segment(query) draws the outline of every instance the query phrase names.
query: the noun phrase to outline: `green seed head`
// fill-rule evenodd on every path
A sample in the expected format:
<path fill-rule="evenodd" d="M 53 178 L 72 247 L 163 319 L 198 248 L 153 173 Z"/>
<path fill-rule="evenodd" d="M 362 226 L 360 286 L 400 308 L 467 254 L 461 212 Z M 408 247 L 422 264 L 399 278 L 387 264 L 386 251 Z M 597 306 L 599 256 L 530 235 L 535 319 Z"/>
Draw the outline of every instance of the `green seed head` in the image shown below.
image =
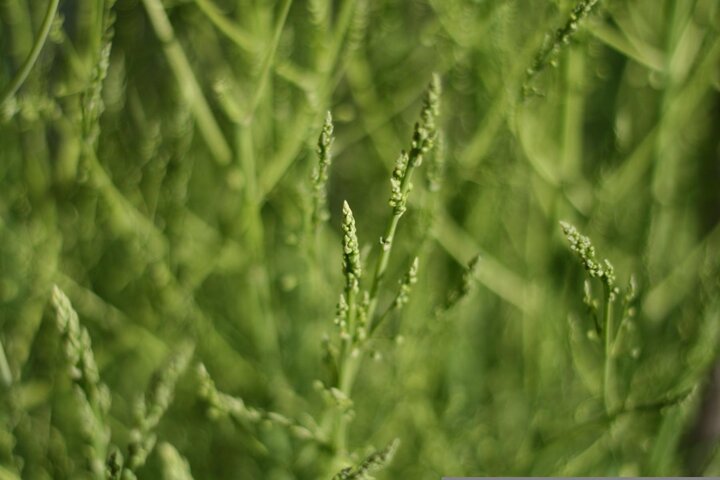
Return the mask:
<path fill-rule="evenodd" d="M 343 239 L 343 271 L 346 281 L 346 292 L 357 292 L 359 289 L 359 283 L 361 276 L 361 267 L 360 254 L 354 216 L 346 200 L 343 204 L 343 220 L 342 229 L 344 234 Z"/>
<path fill-rule="evenodd" d="M 110 396 L 107 387 L 101 383 L 97 366 L 92 349 L 91 341 L 88 331 L 80 325 L 78 317 L 68 298 L 58 287 L 54 285 L 51 298 L 51 303 L 55 313 L 56 324 L 63 342 L 64 351 L 69 367 L 71 379 L 76 383 L 91 405 L 104 414 L 108 411 L 110 404 Z"/>
<path fill-rule="evenodd" d="M 340 295 L 339 300 L 336 306 L 336 314 L 334 322 L 340 329 L 340 334 L 341 338 L 347 337 L 348 333 L 348 320 L 349 306 L 344 293 Z"/>
<path fill-rule="evenodd" d="M 418 257 L 415 257 L 412 262 L 409 269 L 400 281 L 400 290 L 394 302 L 394 307 L 398 309 L 403 307 L 409 301 L 409 297 L 412 290 L 412 286 L 417 282 L 417 275 L 419 263 Z"/>
<path fill-rule="evenodd" d="M 77 315 L 68 298 L 60 288 L 54 285 L 51 296 L 51 304 L 55 314 L 56 325 L 62 342 L 66 362 L 69 368 L 71 381 L 73 381 L 78 401 L 77 407 L 80 415 L 84 439 L 87 444 L 88 460 L 92 471 L 99 472 L 106 470 L 105 462 L 107 458 L 106 450 L 110 439 L 110 433 L 106 417 L 111 401 L 109 389 L 100 380 L 99 373 L 92 349 L 89 333 L 80 323 Z"/>
<path fill-rule="evenodd" d="M 331 113 L 327 111 L 326 118 L 318 140 L 316 152 L 318 157 L 318 162 L 313 172 L 312 180 L 313 186 L 313 210 L 312 219 L 314 226 L 328 220 L 329 214 L 327 210 L 327 183 L 329 175 L 329 169 L 332 161 L 331 148 L 334 141 L 332 117 Z"/>
<path fill-rule="evenodd" d="M 526 98 L 531 95 L 539 95 L 538 90 L 531 85 L 533 79 L 543 70 L 548 66 L 553 67 L 557 67 L 559 54 L 564 47 L 569 44 L 571 39 L 577 32 L 580 24 L 592 11 L 599 2 L 599 0 L 580 0 L 578 4 L 572 10 L 565 24 L 556 30 L 552 35 L 547 34 L 542 45 L 536 54 L 532 64 L 526 71 L 526 76 L 521 91 L 523 98 Z"/>
<path fill-rule="evenodd" d="M 333 477 L 333 480 L 357 480 L 369 478 L 369 474 L 385 468 L 391 462 L 400 443 L 398 439 L 395 439 L 383 449 L 376 451 L 367 457 L 357 466 L 344 468 Z"/>
<path fill-rule="evenodd" d="M 438 134 L 435 148 L 429 159 L 428 165 L 426 168 L 426 179 L 429 191 L 434 192 L 438 192 L 441 188 L 445 166 L 446 144 L 443 135 Z"/>
<path fill-rule="evenodd" d="M 437 125 L 437 121 L 440 111 L 440 102 L 441 86 L 439 76 L 434 74 L 425 95 L 423 99 L 423 105 L 420 116 L 420 121 L 416 123 L 414 128 L 409 163 L 411 167 L 419 166 L 422 162 L 423 155 L 429 152 L 435 145 L 438 133 Z"/>
<path fill-rule="evenodd" d="M 401 215 L 406 211 L 409 188 L 403 191 L 403 180 L 407 172 L 409 157 L 405 151 L 402 151 L 396 162 L 395 167 L 392 173 L 391 182 L 391 196 L 388 204 L 393 208 L 394 215 Z"/>
<path fill-rule="evenodd" d="M 560 223 L 564 233 L 570 244 L 570 248 L 580 259 L 586 271 L 591 278 L 598 278 L 604 282 L 611 292 L 614 291 L 615 278 L 614 269 L 610 262 L 606 259 L 601 262 L 597 259 L 595 249 L 590 240 L 587 236 L 581 235 L 575 227 L 567 222 L 561 221 Z"/>

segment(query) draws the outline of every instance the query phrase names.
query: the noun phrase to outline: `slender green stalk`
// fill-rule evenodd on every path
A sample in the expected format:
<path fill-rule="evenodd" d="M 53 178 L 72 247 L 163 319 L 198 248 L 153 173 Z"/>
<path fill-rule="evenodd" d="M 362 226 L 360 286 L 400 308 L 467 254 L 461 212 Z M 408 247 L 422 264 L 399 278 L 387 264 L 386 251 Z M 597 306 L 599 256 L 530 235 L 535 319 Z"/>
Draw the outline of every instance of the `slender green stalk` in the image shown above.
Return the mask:
<path fill-rule="evenodd" d="M 345 43 L 345 38 L 350 28 L 357 4 L 359 0 L 345 0 L 338 14 L 336 27 L 332 34 L 333 39 L 329 50 L 324 58 L 320 68 L 322 73 L 327 75 L 324 88 L 328 88 L 330 84 L 329 80 L 333 78 L 332 72 L 336 64 L 340 58 L 340 53 Z"/>
<path fill-rule="evenodd" d="M 342 229 L 344 233 L 343 238 L 343 272 L 345 279 L 345 285 L 343 294 L 338 305 L 338 321 L 340 329 L 341 349 L 340 358 L 344 359 L 354 355 L 351 351 L 358 334 L 358 326 L 356 321 L 358 312 L 358 298 L 360 281 L 362 274 L 359 245 L 357 235 L 354 216 L 347 202 L 343 203 L 343 220 Z M 339 384 L 341 385 L 348 381 L 347 371 L 341 368 L 339 372 Z"/>
<path fill-rule="evenodd" d="M 52 25 L 59 4 L 59 0 L 50 0 L 46 13 L 41 24 L 40 31 L 33 44 L 27 58 L 10 82 L 0 94 L 0 106 L 2 106 L 9 98 L 13 96 L 24 82 L 32 69 L 46 41 Z"/>
<path fill-rule="evenodd" d="M 614 323 L 613 308 L 615 295 L 611 286 L 604 284 L 604 290 L 605 300 L 603 316 L 604 340 L 604 358 L 603 385 L 603 391 L 605 408 L 608 415 L 612 415 L 615 412 L 617 399 L 616 396 L 616 380 L 614 346 Z"/>
<path fill-rule="evenodd" d="M 242 29 L 235 23 L 227 19 L 210 0 L 194 0 L 197 6 L 218 29 L 222 33 L 240 48 L 249 52 L 253 52 L 257 50 L 257 45 L 255 40 L 252 35 Z"/>
<path fill-rule="evenodd" d="M 678 207 L 678 199 L 685 195 L 680 173 L 684 168 L 685 155 L 679 143 L 672 135 L 678 128 L 675 119 L 666 115 L 661 115 L 657 122 L 658 133 L 655 138 L 655 142 L 651 172 L 651 185 L 654 202 L 650 216 L 650 227 L 648 231 L 647 252 L 648 269 L 652 276 L 657 272 L 665 272 L 674 266 L 676 259 L 668 254 L 670 244 L 680 239 L 681 231 L 674 231 L 684 215 L 684 210 Z M 685 2 L 672 3 L 670 8 L 665 43 L 665 66 L 662 77 L 664 85 L 658 106 L 658 112 L 666 112 L 677 99 L 685 82 L 688 71 L 678 66 L 683 64 L 677 60 L 686 55 L 681 38 L 687 30 L 695 28 L 692 22 L 692 4 Z"/>
<path fill-rule="evenodd" d="M 322 130 L 317 143 L 316 151 L 318 158 L 318 162 L 313 171 L 312 177 L 313 201 L 311 219 L 311 224 L 317 235 L 320 224 L 327 221 L 329 217 L 329 213 L 327 207 L 327 184 L 329 176 L 329 171 L 332 161 L 332 145 L 334 142 L 332 115 L 328 110 Z"/>
<path fill-rule="evenodd" d="M 563 124 L 561 136 L 561 154 L 562 176 L 564 183 L 575 183 L 581 171 L 581 166 L 583 143 L 582 129 L 585 106 L 585 97 L 581 94 L 585 71 L 585 53 L 575 48 L 570 48 L 565 66 L 564 78 L 565 86 L 563 116 Z M 554 192 L 558 202 L 562 200 L 559 189 Z"/>
<path fill-rule="evenodd" d="M 663 54 L 651 45 L 630 40 L 621 32 L 609 25 L 599 22 L 590 29 L 590 33 L 609 47 L 621 53 L 648 68 L 658 72 L 663 70 Z"/>
<path fill-rule="evenodd" d="M 647 178 L 646 174 L 654 159 L 653 153 L 657 137 L 662 129 L 659 122 L 648 131 L 631 153 L 627 154 L 625 160 L 622 165 L 606 175 L 600 183 L 598 197 L 604 199 L 607 208 L 617 208 L 618 202 L 622 201 L 632 194 L 639 183 Z M 679 133 L 699 107 L 711 87 L 712 69 L 716 67 L 720 59 L 720 39 L 716 38 L 708 47 L 704 56 L 699 60 L 693 77 L 686 82 L 681 91 L 674 95 L 662 118 L 673 119 L 675 128 L 667 131 L 667 135 L 675 135 L 676 140 Z"/>
<path fill-rule="evenodd" d="M 390 314 L 392 312 L 400 310 L 409 300 L 409 296 L 413 285 L 417 282 L 417 274 L 419 263 L 419 258 L 415 256 L 408 271 L 403 277 L 400 282 L 400 288 L 393 301 L 381 315 L 379 315 L 377 321 L 373 322 L 368 329 L 368 337 L 371 337 L 377 329 Z"/>
<path fill-rule="evenodd" d="M 368 309 L 368 317 L 372 319 L 377 306 L 378 297 L 378 293 L 387 269 L 398 224 L 405 210 L 404 206 L 401 208 L 395 208 L 383 236 L 380 241 L 381 247 L 380 257 L 378 259 L 369 293 L 370 302 Z M 396 191 L 400 197 L 406 199 L 410 189 L 412 175 L 415 169 L 415 164 L 411 163 L 408 157 L 403 153 L 404 159 L 398 161 L 406 164 L 406 169 L 400 180 Z M 371 319 L 370 329 L 373 330 L 373 323 Z"/>
<path fill-rule="evenodd" d="M 266 87 L 269 82 L 271 68 L 272 68 L 279 43 L 282 32 L 286 22 L 290 8 L 292 4 L 292 0 L 284 0 L 281 8 L 281 12 L 275 29 L 270 47 L 264 59 L 262 64 L 260 76 L 258 81 L 248 110 L 243 121 L 243 125 L 249 125 L 252 121 L 256 110 L 262 98 Z"/>
<path fill-rule="evenodd" d="M 279 364 L 280 359 L 277 328 L 270 312 L 271 308 L 270 295 L 271 289 L 267 273 L 262 265 L 266 256 L 264 248 L 264 228 L 261 215 L 262 196 L 258 195 L 259 188 L 257 169 L 257 159 L 254 134 L 258 133 L 258 126 L 253 121 L 257 109 L 260 105 L 260 101 L 269 97 L 266 93 L 280 38 L 287 19 L 292 0 L 286 0 L 281 7 L 280 14 L 267 52 L 264 57 L 254 94 L 247 108 L 238 119 L 235 132 L 236 144 L 236 154 L 244 175 L 244 202 L 241 209 L 242 220 L 238 222 L 235 234 L 246 234 L 250 249 L 257 262 L 252 268 L 256 271 L 257 279 L 250 287 L 254 292 L 252 296 L 254 300 L 254 316 L 268 318 L 257 327 L 258 342 L 265 355 L 266 363 L 273 366 L 274 370 L 282 376 L 282 370 Z"/>
<path fill-rule="evenodd" d="M 369 323 L 369 330 L 373 329 L 374 316 L 377 305 L 379 290 L 385 275 L 389 261 L 398 224 L 407 207 L 407 196 L 412 186 L 411 181 L 414 170 L 421 165 L 423 158 L 434 146 L 437 139 L 437 128 L 435 123 L 439 113 L 440 80 L 438 76 L 434 75 L 429 87 L 421 115 L 421 122 L 416 124 L 411 148 L 409 153 L 402 152 L 396 164 L 391 181 L 392 189 L 390 204 L 393 208 L 393 214 L 389 221 L 384 234 L 380 241 L 381 249 L 369 293 L 369 302 L 367 310 L 367 316 Z"/>
<path fill-rule="evenodd" d="M 253 144 L 253 138 L 251 125 L 243 124 L 237 126 L 236 133 L 237 155 L 239 156 L 239 160 L 244 176 L 244 193 L 247 209 L 256 207 L 257 202 L 257 180 L 255 150 Z M 253 225 L 253 227 L 262 228 L 262 225 Z M 257 221 L 254 223 L 262 223 Z"/>
<path fill-rule="evenodd" d="M 143 0 L 148 15 L 158 38 L 161 42 L 171 68 L 186 99 L 189 103 L 198 123 L 199 128 L 215 160 L 222 165 L 226 165 L 230 162 L 232 155 L 231 150 L 207 103 L 191 66 L 179 42 L 175 37 L 173 28 L 160 0 Z"/>
<path fill-rule="evenodd" d="M 0 381 L 6 389 L 12 385 L 12 376 L 11 372 L 4 349 L 1 340 L 0 343 Z"/>
<path fill-rule="evenodd" d="M 714 228 L 699 242 L 692 249 L 685 258 L 675 264 L 675 268 L 663 279 L 655 282 L 654 286 L 645 294 L 642 304 L 642 310 L 646 317 L 656 322 L 665 316 L 682 301 L 691 289 L 695 287 L 694 280 L 697 276 L 697 272 L 701 268 L 703 260 L 713 252 L 720 251 L 720 224 L 716 224 Z"/>

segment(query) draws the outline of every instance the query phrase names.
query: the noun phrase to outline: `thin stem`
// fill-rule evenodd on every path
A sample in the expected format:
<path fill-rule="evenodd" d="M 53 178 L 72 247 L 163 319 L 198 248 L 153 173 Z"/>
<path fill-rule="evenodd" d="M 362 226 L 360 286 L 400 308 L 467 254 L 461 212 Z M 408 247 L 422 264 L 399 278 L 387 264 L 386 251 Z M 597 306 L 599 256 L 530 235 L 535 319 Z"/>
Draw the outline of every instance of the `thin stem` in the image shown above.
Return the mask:
<path fill-rule="evenodd" d="M 349 331 L 348 332 L 349 338 L 341 338 L 340 365 L 338 375 L 338 387 L 344 392 L 349 395 L 353 379 L 348 376 L 347 360 L 353 355 L 353 342 L 355 318 L 357 313 L 357 296 L 355 291 L 351 288 L 346 288 L 345 293 L 348 305 L 347 322 Z"/>
<path fill-rule="evenodd" d="M 560 137 L 562 142 L 561 159 L 563 183 L 575 184 L 581 171 L 581 163 L 583 147 L 582 122 L 585 108 L 584 103 L 585 98 L 581 91 L 585 72 L 585 60 L 584 53 L 576 48 L 569 48 L 565 68 L 565 93 L 563 101 L 563 129 Z M 556 199 L 556 205 L 559 206 L 562 199 L 561 191 L 557 189 L 553 192 Z"/>
<path fill-rule="evenodd" d="M 282 32 L 287 19 L 292 0 L 285 0 L 281 8 L 280 17 L 274 32 L 271 45 L 263 61 L 260 77 L 250 105 L 247 113 L 243 121 L 246 126 L 252 121 L 255 111 L 259 104 L 269 80 L 271 67 L 272 67 L 279 43 Z"/>
<path fill-rule="evenodd" d="M 633 41 L 633 39 L 629 39 L 626 32 L 621 32 L 618 29 L 601 22 L 597 22 L 588 30 L 592 35 L 609 47 L 648 68 L 657 72 L 662 72 L 664 68 L 663 59 L 663 53 L 658 50 L 654 47 L 646 43 Z"/>
<path fill-rule="evenodd" d="M 239 124 L 236 129 L 236 135 L 237 153 L 244 177 L 245 182 L 244 187 L 245 199 L 248 205 L 256 206 L 258 202 L 257 195 L 257 179 L 255 151 L 253 145 L 253 137 L 252 126 L 247 124 Z"/>
<path fill-rule="evenodd" d="M 12 385 L 12 375 L 2 343 L 0 341 L 0 381 L 6 389 Z"/>
<path fill-rule="evenodd" d="M 333 39 L 330 50 L 328 51 L 321 68 L 321 73 L 326 73 L 325 84 L 322 88 L 328 88 L 331 83 L 331 79 L 333 78 L 332 71 L 340 57 L 340 53 L 344 45 L 346 36 L 350 26 L 357 4 L 357 0 L 346 0 L 338 13 L 338 18 L 336 27 L 333 33 Z"/>
<path fill-rule="evenodd" d="M 605 331 L 605 354 L 604 377 L 604 384 L 603 388 L 605 408 L 608 415 L 612 415 L 615 410 L 615 379 L 614 348 L 613 302 L 613 296 L 612 287 L 604 283 L 605 304 L 604 307 L 604 319 L 603 323 Z"/>
<path fill-rule="evenodd" d="M 241 28 L 235 23 L 227 19 L 213 3 L 209 0 L 194 0 L 198 7 L 218 29 L 222 33 L 240 48 L 249 52 L 254 52 L 258 49 L 253 36 Z"/>
<path fill-rule="evenodd" d="M 387 307 L 383 313 L 379 315 L 377 320 L 370 325 L 368 329 L 368 337 L 371 337 L 376 330 L 393 311 L 397 309 L 396 303 L 398 298 L 399 298 L 400 294 L 398 293 L 392 303 Z"/>
<path fill-rule="evenodd" d="M 385 231 L 385 235 L 382 237 L 381 252 L 377 262 L 375 271 L 369 293 L 369 304 L 367 314 L 369 324 L 368 331 L 374 330 L 373 323 L 375 310 L 377 306 L 378 292 L 381 284 L 384 278 L 390 257 L 398 224 L 403 212 L 398 210 L 394 210 L 393 215 L 390 219 Z M 412 174 L 417 164 L 415 159 L 411 158 L 408 163 L 407 170 L 402 180 L 401 186 L 401 190 L 403 197 L 407 194 L 410 188 Z"/>
<path fill-rule="evenodd" d="M 246 226 L 245 230 L 247 243 L 246 249 L 251 253 L 253 259 L 250 266 L 251 274 L 255 280 L 248 286 L 252 301 L 248 305 L 255 317 L 267 319 L 259 323 L 255 331 L 256 339 L 265 358 L 264 362 L 279 374 L 279 379 L 283 377 L 282 368 L 279 362 L 280 357 L 277 325 L 272 315 L 269 314 L 271 302 L 271 289 L 267 273 L 263 265 L 266 254 L 263 240 L 265 233 L 261 216 L 260 205 L 257 197 L 256 178 L 256 156 L 253 144 L 252 125 L 238 124 L 236 128 L 236 138 L 238 157 L 245 177 L 244 196 L 244 202 L 241 208 L 242 221 L 237 223 Z"/>
<path fill-rule="evenodd" d="M 13 96 L 24 82 L 32 69 L 47 39 L 49 33 L 59 4 L 59 0 L 51 0 L 41 25 L 40 32 L 32 46 L 31 50 L 26 60 L 10 82 L 5 88 L 0 96 L 0 105 L 3 105 L 9 98 Z"/>
<path fill-rule="evenodd" d="M 166 56 L 183 94 L 190 105 L 193 113 L 198 123 L 199 128 L 215 160 L 222 165 L 226 165 L 230 162 L 232 155 L 231 150 L 204 96 L 190 64 L 180 44 L 176 38 L 171 24 L 160 0 L 142 0 L 157 37 L 162 44 Z"/>

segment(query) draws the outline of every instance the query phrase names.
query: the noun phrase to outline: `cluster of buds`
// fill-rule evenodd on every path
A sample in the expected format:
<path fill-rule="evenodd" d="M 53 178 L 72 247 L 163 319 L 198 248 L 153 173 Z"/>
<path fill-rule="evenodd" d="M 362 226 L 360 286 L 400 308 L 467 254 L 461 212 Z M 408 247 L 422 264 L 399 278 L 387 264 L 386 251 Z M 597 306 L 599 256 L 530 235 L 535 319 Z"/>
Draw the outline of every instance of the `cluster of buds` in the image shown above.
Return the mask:
<path fill-rule="evenodd" d="M 570 248 L 580 259 L 585 269 L 590 277 L 600 279 L 608 288 L 610 292 L 616 293 L 615 283 L 616 279 L 612 264 L 606 259 L 601 262 L 597 260 L 595 249 L 588 237 L 580 234 L 574 226 L 566 222 L 560 222 L 564 233 L 570 244 Z"/>
<path fill-rule="evenodd" d="M 342 225 L 343 237 L 343 272 L 346 282 L 346 286 L 345 291 L 348 293 L 352 292 L 357 293 L 359 290 L 359 283 L 361 276 L 361 263 L 359 246 L 354 216 L 347 202 L 343 202 L 343 221 Z"/>

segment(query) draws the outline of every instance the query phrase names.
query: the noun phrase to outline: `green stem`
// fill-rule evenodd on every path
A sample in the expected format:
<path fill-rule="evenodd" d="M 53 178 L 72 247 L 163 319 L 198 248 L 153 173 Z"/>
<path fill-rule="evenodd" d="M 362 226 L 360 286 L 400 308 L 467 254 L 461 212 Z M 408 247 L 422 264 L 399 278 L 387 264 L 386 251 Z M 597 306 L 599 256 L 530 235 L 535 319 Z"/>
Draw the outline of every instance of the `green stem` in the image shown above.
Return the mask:
<path fill-rule="evenodd" d="M 236 135 L 237 153 L 245 181 L 244 186 L 244 194 L 246 203 L 253 206 L 257 205 L 257 177 L 255 151 L 253 145 L 253 137 L 252 126 L 248 124 L 239 124 L 236 129 Z"/>
<path fill-rule="evenodd" d="M 672 233 L 683 220 L 682 210 L 677 207 L 677 200 L 682 193 L 682 176 L 678 174 L 682 168 L 682 150 L 678 148 L 678 143 L 671 134 L 678 129 L 675 118 L 668 115 L 669 108 L 678 96 L 688 74 L 677 67 L 677 56 L 686 54 L 679 40 L 688 28 L 694 28 L 691 15 L 692 5 L 681 2 L 668 4 L 668 28 L 666 33 L 665 64 L 663 79 L 664 83 L 659 103 L 658 133 L 655 138 L 654 157 L 651 167 L 652 171 L 651 186 L 653 204 L 651 209 L 649 227 L 647 231 L 647 254 L 648 270 L 651 275 L 650 279 L 654 280 L 653 276 L 659 273 L 663 274 L 673 266 L 676 260 L 667 254 L 672 244 L 679 241 L 678 235 L 682 230 Z"/>
<path fill-rule="evenodd" d="M 578 49 L 570 47 L 568 51 L 565 66 L 565 94 L 563 100 L 563 127 L 561 135 L 562 148 L 561 153 L 562 177 L 564 183 L 572 185 L 576 183 L 582 168 L 581 164 L 583 145 L 583 130 L 584 102 L 585 98 L 582 92 L 582 84 L 584 80 L 585 66 L 584 53 Z M 555 190 L 554 195 L 558 197 L 559 190 Z"/>
<path fill-rule="evenodd" d="M 199 129 L 216 161 L 222 165 L 226 165 L 230 162 L 232 155 L 231 150 L 204 96 L 201 88 L 194 74 L 191 66 L 180 44 L 176 38 L 171 24 L 160 0 L 142 0 L 149 18 L 157 36 L 162 45 L 169 64 L 176 78 L 185 98 L 188 102 L 197 121 Z"/>
<path fill-rule="evenodd" d="M 332 82 L 333 75 L 332 72 L 335 68 L 337 63 L 340 58 L 340 53 L 344 46 L 346 36 L 348 32 L 357 4 L 357 0 L 346 0 L 338 13 L 338 18 L 336 27 L 333 33 L 333 39 L 330 49 L 327 53 L 327 56 L 323 60 L 320 73 L 326 74 L 323 89 L 329 88 Z"/>
<path fill-rule="evenodd" d="M 397 309 L 397 303 L 400 293 L 398 293 L 395 297 L 393 301 L 378 317 L 377 321 L 371 323 L 368 329 L 368 337 L 371 337 L 373 334 L 384 321 L 393 311 Z"/>
<path fill-rule="evenodd" d="M 2 343 L 0 341 L 0 381 L 5 388 L 9 388 L 12 384 L 12 375 Z"/>
<path fill-rule="evenodd" d="M 395 209 L 386 229 L 381 244 L 381 252 L 376 265 L 376 268 L 369 293 L 369 303 L 367 315 L 369 324 L 368 331 L 374 330 L 373 326 L 374 314 L 377 307 L 378 293 L 386 272 L 390 257 L 398 224 L 403 212 Z M 406 197 L 411 185 L 411 178 L 416 165 L 420 163 L 418 158 L 411 157 L 408 162 L 407 170 L 404 175 L 401 184 L 402 195 Z"/>
<path fill-rule="evenodd" d="M 354 383 L 355 378 L 362 360 L 363 349 L 358 348 L 354 348 L 351 344 L 349 349 L 344 346 L 343 350 L 342 363 L 340 367 L 338 383 L 338 388 L 349 397 Z M 334 440 L 336 454 L 346 452 L 347 439 L 348 419 L 344 412 L 339 411 L 336 421 L 336 428 Z"/>
<path fill-rule="evenodd" d="M 42 22 L 39 34 L 32 46 L 31 50 L 26 60 L 10 82 L 5 88 L 0 95 L 0 106 L 4 104 L 9 98 L 13 96 L 24 82 L 32 69 L 46 41 L 52 25 L 52 23 L 60 0 L 50 0 L 45 16 Z"/>
<path fill-rule="evenodd" d="M 357 310 L 357 297 L 356 293 L 352 288 L 348 287 L 345 291 L 346 300 L 348 305 L 347 322 L 348 334 L 350 338 L 341 338 L 341 348 L 339 357 L 340 361 L 338 376 L 338 387 L 344 392 L 349 395 L 349 389 L 343 388 L 343 385 L 350 386 L 346 383 L 353 380 L 348 378 L 347 360 L 352 356 L 353 342 L 355 331 L 354 327 Z"/>
<path fill-rule="evenodd" d="M 263 97 L 263 93 L 269 81 L 271 68 L 273 64 L 283 29 L 287 19 L 292 0 L 285 0 L 281 7 L 280 17 L 274 32 L 271 45 L 263 61 L 260 77 L 248 110 L 248 111 L 242 123 L 246 125 L 252 122 L 255 112 L 260 102 Z"/>
<path fill-rule="evenodd" d="M 215 5 L 209 0 L 194 0 L 198 7 L 218 29 L 222 33 L 240 48 L 244 50 L 252 53 L 257 50 L 257 45 L 253 36 L 241 28 L 235 23 L 227 19 Z"/>
<path fill-rule="evenodd" d="M 616 409 L 615 380 L 614 345 L 614 341 L 613 298 L 611 287 L 604 283 L 605 304 L 604 307 L 604 319 L 603 323 L 605 331 L 605 352 L 604 381 L 603 390 L 605 408 L 608 415 L 612 415 Z"/>

